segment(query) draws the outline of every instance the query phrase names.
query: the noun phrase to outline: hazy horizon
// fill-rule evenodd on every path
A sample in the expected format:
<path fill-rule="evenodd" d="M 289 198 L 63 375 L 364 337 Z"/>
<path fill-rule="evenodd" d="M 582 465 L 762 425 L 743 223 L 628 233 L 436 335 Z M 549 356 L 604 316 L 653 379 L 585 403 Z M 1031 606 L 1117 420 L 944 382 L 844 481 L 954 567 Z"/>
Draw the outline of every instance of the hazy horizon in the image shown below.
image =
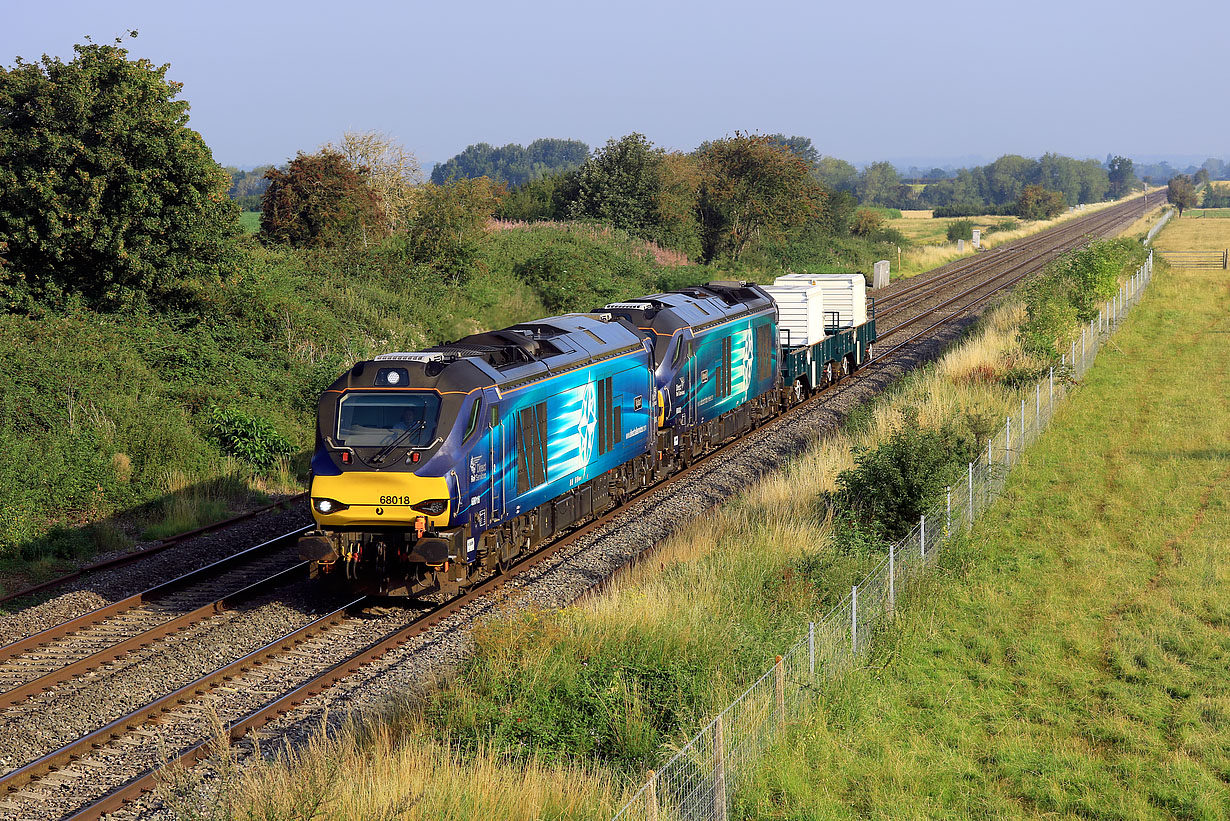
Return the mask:
<path fill-rule="evenodd" d="M 222 164 L 244 167 L 285 161 L 301 150 L 311 152 L 348 129 L 385 131 L 414 152 L 427 170 L 474 143 L 527 143 L 538 137 L 578 138 L 593 147 L 636 130 L 668 149 L 690 150 L 703 141 L 740 131 L 808 136 L 821 153 L 859 164 L 888 159 L 900 168 L 983 164 L 1008 152 L 1037 157 L 1046 152 L 1103 160 L 1108 153 L 1183 167 L 1211 157 L 1230 160 L 1230 112 L 1211 103 L 1220 98 L 1221 72 L 1174 69 L 1158 60 L 1144 38 L 1159 38 L 1156 7 L 1142 3 L 1100 4 L 1044 1 L 1027 10 L 966 2 L 830 9 L 779 0 L 760 6 L 754 16 L 737 3 L 635 3 L 597 9 L 556 2 L 517 6 L 480 2 L 461 9 L 423 3 L 372 3 L 346 8 L 319 2 L 265 5 L 222 2 L 200 9 L 130 0 L 101 4 L 72 0 L 57 4 L 13 5 L 0 39 L 3 66 L 49 54 L 67 59 L 86 35 L 104 44 L 134 28 L 141 34 L 125 43 L 132 56 L 170 64 L 167 78 L 184 84 L 181 97 L 191 103 L 191 121 Z M 1230 11 L 1222 4 L 1195 2 L 1168 29 L 1224 30 Z M 1176 131 L 1173 116 L 1194 126 Z"/>

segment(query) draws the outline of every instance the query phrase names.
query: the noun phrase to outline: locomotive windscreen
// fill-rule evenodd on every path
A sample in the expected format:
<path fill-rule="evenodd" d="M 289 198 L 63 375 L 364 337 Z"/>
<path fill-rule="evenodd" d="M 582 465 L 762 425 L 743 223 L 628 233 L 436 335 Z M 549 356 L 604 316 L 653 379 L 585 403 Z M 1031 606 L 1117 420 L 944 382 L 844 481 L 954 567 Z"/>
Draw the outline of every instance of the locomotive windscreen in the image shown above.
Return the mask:
<path fill-rule="evenodd" d="M 395 443 L 409 447 L 423 447 L 433 442 L 440 408 L 440 397 L 434 393 L 347 393 L 340 399 L 337 436 L 339 444 L 351 447 L 377 447 Z"/>

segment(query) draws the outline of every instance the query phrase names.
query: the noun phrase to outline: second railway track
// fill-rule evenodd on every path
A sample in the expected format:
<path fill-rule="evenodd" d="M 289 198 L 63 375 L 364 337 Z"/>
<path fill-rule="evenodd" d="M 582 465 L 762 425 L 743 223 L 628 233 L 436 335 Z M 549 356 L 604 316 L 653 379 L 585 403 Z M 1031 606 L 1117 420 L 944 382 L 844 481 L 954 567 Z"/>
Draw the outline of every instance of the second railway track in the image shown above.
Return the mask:
<path fill-rule="evenodd" d="M 63 745 L 8 771 L 0 780 L 11 792 L 0 811 L 49 818 L 90 818 L 113 810 L 152 788 L 165 751 L 174 751 L 171 758 L 191 762 L 206 754 L 213 725 L 209 713 L 216 712 L 233 738 L 262 725 L 446 619 L 625 514 L 635 503 L 629 503 L 536 552 L 505 575 L 488 578 L 469 592 L 423 614 L 410 608 L 381 606 L 368 600 L 354 601 L 282 633 L 236 659 L 224 662 Z M 1137 219 L 1140 201 L 1112 207 L 1054 229 L 1049 242 L 1031 242 L 1008 251 L 984 253 L 922 283 L 904 283 L 883 298 L 888 305 L 880 316 L 903 317 L 880 338 L 899 337 L 893 344 L 877 344 L 877 357 L 855 377 L 873 373 L 902 349 L 906 328 L 927 324 L 926 334 L 985 302 L 988 298 L 1092 234 L 1109 233 Z M 665 480 L 647 494 L 684 479 L 745 438 L 719 448 L 688 470 Z M 830 399 L 851 389 L 859 380 L 846 379 L 824 394 Z M 766 429 L 814 406 L 806 402 L 767 424 Z M 210 692 L 226 709 L 208 708 L 200 698 Z"/>

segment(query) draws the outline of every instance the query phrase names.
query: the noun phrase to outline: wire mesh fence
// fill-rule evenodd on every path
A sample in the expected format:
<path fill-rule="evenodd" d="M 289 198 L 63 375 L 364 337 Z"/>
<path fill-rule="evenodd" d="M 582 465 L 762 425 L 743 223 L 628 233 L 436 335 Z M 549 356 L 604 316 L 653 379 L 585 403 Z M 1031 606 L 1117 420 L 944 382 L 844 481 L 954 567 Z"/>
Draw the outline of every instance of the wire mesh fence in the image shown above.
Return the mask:
<path fill-rule="evenodd" d="M 656 771 L 651 771 L 640 788 L 614 817 L 615 821 L 726 821 L 732 797 L 755 771 L 755 760 L 785 726 L 786 717 L 815 692 L 815 682 L 836 677 L 856 666 L 858 656 L 867 651 L 909 584 L 921 576 L 952 539 L 971 527 L 978 515 L 1000 495 L 1009 473 L 1048 424 L 1073 383 L 1088 371 L 1105 341 L 1140 298 L 1152 276 L 1153 256 L 1151 250 L 1145 265 L 1138 270 L 1062 354 L 1060 364 L 1031 390 L 1022 392 L 1016 414 L 1008 416 L 978 462 L 968 464 L 964 485 L 949 487 L 943 501 L 923 516 L 908 535 L 890 547 L 883 561 L 862 579 L 821 621 L 810 623 L 797 641 L 776 658 L 776 663 Z"/>

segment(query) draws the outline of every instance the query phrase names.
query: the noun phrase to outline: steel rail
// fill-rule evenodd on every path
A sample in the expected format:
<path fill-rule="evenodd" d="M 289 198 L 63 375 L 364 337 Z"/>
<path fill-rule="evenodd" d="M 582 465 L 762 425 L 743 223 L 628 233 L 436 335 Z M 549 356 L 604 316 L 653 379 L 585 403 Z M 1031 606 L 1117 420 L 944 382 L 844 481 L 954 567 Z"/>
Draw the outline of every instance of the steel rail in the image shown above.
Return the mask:
<path fill-rule="evenodd" d="M 166 549 L 189 539 L 231 526 L 277 508 L 289 509 L 290 505 L 306 498 L 307 493 L 300 493 L 286 498 L 204 526 L 168 537 L 155 545 L 118 556 L 85 565 L 74 571 L 16 591 L 0 596 L 0 604 L 65 584 L 88 574 L 129 564 L 159 553 Z"/>
<path fill-rule="evenodd" d="M 300 562 L 211 602 L 94 653 L 0 694 L 0 708 L 19 704 L 31 696 L 65 683 L 77 676 L 143 648 L 158 640 L 188 628 L 203 621 L 267 590 L 294 580 L 297 574 L 305 578 L 308 562 Z"/>
<path fill-rule="evenodd" d="M 130 596 L 68 620 L 13 642 L 0 648 L 0 661 L 7 661 L 39 647 L 70 635 L 86 627 L 92 626 L 145 603 L 151 602 L 198 583 L 207 577 L 225 572 L 280 548 L 311 527 L 305 526 L 262 543 Z"/>
<path fill-rule="evenodd" d="M 366 595 L 330 613 L 320 617 L 266 645 L 195 680 L 73 741 L 66 745 L 0 777 L 0 787 L 12 793 L 24 785 L 79 758 L 88 750 L 101 745 L 137 727 L 233 677 L 261 665 L 321 632 L 344 621 L 347 613 L 366 600 Z"/>

